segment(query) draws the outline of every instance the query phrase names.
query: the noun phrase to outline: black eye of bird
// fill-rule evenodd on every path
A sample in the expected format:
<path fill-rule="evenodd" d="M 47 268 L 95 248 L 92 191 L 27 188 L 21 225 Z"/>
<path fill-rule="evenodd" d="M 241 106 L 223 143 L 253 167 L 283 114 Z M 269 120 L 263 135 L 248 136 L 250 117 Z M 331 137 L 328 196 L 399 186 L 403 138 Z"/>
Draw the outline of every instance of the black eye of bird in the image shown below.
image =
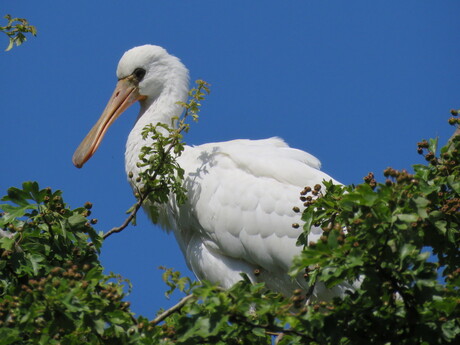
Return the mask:
<path fill-rule="evenodd" d="M 140 81 L 141 81 L 145 75 L 146 73 L 146 71 L 142 68 L 136 68 L 133 73 L 133 74 L 139 82 Z"/>

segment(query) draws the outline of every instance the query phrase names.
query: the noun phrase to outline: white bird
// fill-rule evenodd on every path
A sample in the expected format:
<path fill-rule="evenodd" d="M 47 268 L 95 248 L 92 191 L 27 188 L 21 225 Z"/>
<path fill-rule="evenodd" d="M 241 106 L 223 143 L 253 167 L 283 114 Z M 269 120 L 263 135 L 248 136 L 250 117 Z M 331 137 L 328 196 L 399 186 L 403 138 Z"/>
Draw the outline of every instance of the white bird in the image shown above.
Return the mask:
<path fill-rule="evenodd" d="M 184 185 L 187 190 L 188 199 L 184 205 L 178 206 L 173 196 L 160 215 L 159 224 L 167 230 L 172 230 L 189 267 L 199 279 L 205 279 L 227 288 L 242 279 L 240 273 L 246 273 L 253 282 L 265 281 L 267 287 L 288 295 L 295 289 L 304 286 L 302 279 L 292 280 L 287 273 L 292 263 L 293 257 L 301 252 L 301 247 L 296 246 L 296 241 L 302 230 L 291 227 L 293 223 L 301 223 L 299 213 L 294 212 L 293 207 L 303 208 L 298 194 L 306 186 L 314 186 L 332 178 L 320 170 L 320 161 L 306 152 L 291 148 L 280 138 L 270 138 L 263 140 L 237 140 L 185 147 L 184 153 L 176 160 L 185 171 Z M 162 123 L 170 125 L 172 118 L 180 116 L 183 110 L 176 102 L 187 100 L 189 85 L 188 69 L 178 59 L 159 46 L 143 45 L 124 52 L 117 69 L 118 84 L 102 115 L 77 149 L 73 157 L 73 164 L 80 168 L 95 153 L 108 128 L 122 112 L 138 100 L 141 106 L 137 120 L 127 140 L 125 159 L 126 172 L 138 173 L 140 169 L 136 166 L 141 148 L 149 143 L 142 139 L 141 131 L 148 124 Z M 341 294 L 341 289 L 329 290 L 318 283 L 312 294 L 320 299 L 326 299 L 333 295 Z M 323 231 L 314 227 L 309 236 L 309 241 L 317 241 Z M 149 213 L 149 204 L 143 207 Z"/>

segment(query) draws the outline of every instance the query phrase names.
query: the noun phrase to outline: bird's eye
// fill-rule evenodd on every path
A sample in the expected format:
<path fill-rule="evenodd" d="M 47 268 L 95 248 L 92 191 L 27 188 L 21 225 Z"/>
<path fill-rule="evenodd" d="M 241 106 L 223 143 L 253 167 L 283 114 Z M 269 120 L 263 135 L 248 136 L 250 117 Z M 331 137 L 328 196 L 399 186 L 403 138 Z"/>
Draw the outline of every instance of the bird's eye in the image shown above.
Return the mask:
<path fill-rule="evenodd" d="M 136 68 L 133 73 L 133 74 L 139 82 L 140 81 L 141 81 L 145 75 L 146 73 L 146 71 L 142 68 Z"/>

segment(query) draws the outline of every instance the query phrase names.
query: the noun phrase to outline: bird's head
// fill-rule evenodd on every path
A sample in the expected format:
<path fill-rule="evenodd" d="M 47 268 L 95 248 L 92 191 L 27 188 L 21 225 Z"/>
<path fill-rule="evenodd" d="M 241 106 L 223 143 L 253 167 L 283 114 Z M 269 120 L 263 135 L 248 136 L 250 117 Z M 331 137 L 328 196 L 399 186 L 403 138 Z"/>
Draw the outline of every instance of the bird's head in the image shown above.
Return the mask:
<path fill-rule="evenodd" d="M 188 72 L 179 59 L 171 55 L 162 47 L 153 45 L 145 45 L 131 49 L 124 53 L 118 64 L 117 71 L 117 77 L 119 81 L 127 80 L 132 86 L 136 87 L 141 100 L 154 100 L 159 96 L 171 79 L 183 76 L 187 77 Z"/>
<path fill-rule="evenodd" d="M 105 134 L 110 126 L 126 109 L 137 101 L 147 104 L 153 103 L 171 82 L 178 78 L 186 79 L 188 83 L 188 71 L 178 58 L 171 55 L 162 47 L 151 45 L 145 45 L 131 49 L 124 53 L 119 62 L 117 70 L 118 83 L 100 118 L 81 143 L 75 152 L 72 159 L 73 163 L 76 167 L 81 168 L 92 156 L 98 148 Z"/>

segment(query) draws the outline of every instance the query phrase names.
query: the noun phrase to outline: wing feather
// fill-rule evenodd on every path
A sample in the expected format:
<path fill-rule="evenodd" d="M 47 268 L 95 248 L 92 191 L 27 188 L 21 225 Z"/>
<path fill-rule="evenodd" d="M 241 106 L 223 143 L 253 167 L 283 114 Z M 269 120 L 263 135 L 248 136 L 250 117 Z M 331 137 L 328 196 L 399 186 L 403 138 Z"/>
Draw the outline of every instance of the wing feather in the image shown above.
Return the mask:
<path fill-rule="evenodd" d="M 228 279 L 228 275 L 234 276 L 235 267 L 229 267 L 228 273 L 216 262 L 220 269 L 207 276 L 203 265 L 211 265 L 210 261 L 204 264 L 204 258 L 226 257 L 228 266 L 234 263 L 239 267 L 261 268 L 273 274 L 284 274 L 285 277 L 277 277 L 277 285 L 287 277 L 286 273 L 292 262 L 292 257 L 301 250 L 295 243 L 302 230 L 293 228 L 291 224 L 300 222 L 300 215 L 292 210 L 294 206 L 302 207 L 302 203 L 299 199 L 299 194 L 303 187 L 332 179 L 328 175 L 320 171 L 320 161 L 313 156 L 305 152 L 291 148 L 278 137 L 262 140 L 238 140 L 220 143 L 212 143 L 194 147 L 187 147 L 178 162 L 186 172 L 185 185 L 188 191 L 188 203 L 174 210 L 175 234 L 191 267 L 199 277 L 221 282 Z M 320 232 L 315 230 L 311 235 L 311 239 L 316 240 Z M 199 250 L 190 250 L 195 245 Z M 219 271 L 222 277 L 218 280 Z"/>

